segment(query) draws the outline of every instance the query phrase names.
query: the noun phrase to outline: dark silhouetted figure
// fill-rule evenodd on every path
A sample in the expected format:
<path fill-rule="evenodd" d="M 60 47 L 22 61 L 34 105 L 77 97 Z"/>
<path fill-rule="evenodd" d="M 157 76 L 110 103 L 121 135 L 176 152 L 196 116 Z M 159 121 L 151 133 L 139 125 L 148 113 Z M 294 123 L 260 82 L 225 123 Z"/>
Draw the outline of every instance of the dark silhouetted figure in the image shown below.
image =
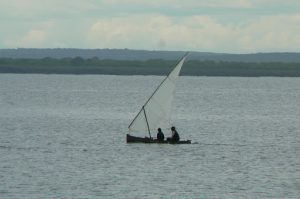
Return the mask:
<path fill-rule="evenodd" d="M 172 136 L 171 138 L 167 138 L 167 141 L 175 142 L 179 142 L 180 138 L 180 137 L 177 131 L 176 132 L 176 128 L 173 126 L 172 128 L 171 126 Z"/>
<path fill-rule="evenodd" d="M 158 128 L 157 139 L 159 141 L 163 141 L 164 139 L 164 135 L 161 129 L 162 128 Z"/>

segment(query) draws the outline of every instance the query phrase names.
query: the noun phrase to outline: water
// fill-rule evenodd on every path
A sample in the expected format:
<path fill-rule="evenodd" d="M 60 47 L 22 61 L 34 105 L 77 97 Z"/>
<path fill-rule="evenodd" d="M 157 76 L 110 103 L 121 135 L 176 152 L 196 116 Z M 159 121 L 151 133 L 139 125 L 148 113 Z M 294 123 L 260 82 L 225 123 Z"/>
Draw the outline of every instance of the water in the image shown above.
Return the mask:
<path fill-rule="evenodd" d="M 0 74 L 0 198 L 111 198 L 273 198 L 300 198 L 300 78 L 281 78 L 181 77 L 177 87 L 172 120 L 183 139 L 192 139 L 193 145 L 168 145 L 126 144 L 124 139 L 128 124 L 163 77 L 146 76 L 56 75 L 28 75 Z M 171 133 L 165 129 L 165 136 Z"/>

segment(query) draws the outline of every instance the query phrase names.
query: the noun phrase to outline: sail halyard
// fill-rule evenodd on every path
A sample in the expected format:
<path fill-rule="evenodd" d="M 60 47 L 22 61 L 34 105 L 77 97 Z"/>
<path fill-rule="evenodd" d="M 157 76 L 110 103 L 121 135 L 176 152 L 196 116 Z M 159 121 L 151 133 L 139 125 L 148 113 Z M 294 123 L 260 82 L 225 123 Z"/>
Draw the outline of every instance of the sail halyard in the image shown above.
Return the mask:
<path fill-rule="evenodd" d="M 130 131 L 140 131 L 147 130 L 151 138 L 151 132 L 150 134 L 151 129 L 153 130 L 158 127 L 162 127 L 160 126 L 170 122 L 170 118 L 171 106 L 175 89 L 175 84 L 180 72 L 182 66 L 187 56 L 187 53 L 177 64 L 173 70 L 168 74 L 148 99 L 139 112 L 135 117 L 128 127 Z M 146 125 L 142 123 L 146 121 Z M 147 111 L 147 116 L 146 114 Z"/>

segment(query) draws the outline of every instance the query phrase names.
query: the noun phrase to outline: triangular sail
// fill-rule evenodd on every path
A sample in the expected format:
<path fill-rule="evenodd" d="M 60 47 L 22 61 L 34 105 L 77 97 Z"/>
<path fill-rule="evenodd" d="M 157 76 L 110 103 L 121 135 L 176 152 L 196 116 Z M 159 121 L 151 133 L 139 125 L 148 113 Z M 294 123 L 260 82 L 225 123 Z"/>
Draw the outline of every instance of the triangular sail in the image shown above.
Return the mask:
<path fill-rule="evenodd" d="M 129 131 L 148 132 L 150 133 L 151 130 L 155 130 L 159 127 L 164 128 L 169 127 L 170 123 L 171 103 L 172 105 L 173 96 L 175 89 L 175 84 L 180 72 L 182 66 L 187 56 L 186 54 L 179 62 L 176 66 L 170 73 L 161 83 L 141 109 L 129 126 Z"/>

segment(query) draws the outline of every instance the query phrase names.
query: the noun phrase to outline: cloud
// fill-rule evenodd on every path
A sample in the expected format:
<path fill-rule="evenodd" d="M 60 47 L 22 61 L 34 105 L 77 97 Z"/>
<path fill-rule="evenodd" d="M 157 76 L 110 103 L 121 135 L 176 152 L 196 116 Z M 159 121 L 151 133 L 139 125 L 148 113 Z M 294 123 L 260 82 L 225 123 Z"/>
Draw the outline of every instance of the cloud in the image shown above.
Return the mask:
<path fill-rule="evenodd" d="M 203 0 L 190 0 L 186 1 L 178 0 L 150 0 L 152 1 L 144 0 L 104 0 L 103 3 L 107 5 L 136 5 L 143 6 L 164 7 L 166 6 L 180 8 L 194 7 L 192 8 L 199 7 L 217 7 L 238 8 L 245 8 L 252 7 L 252 3 L 251 0 L 227 0 L 223 1 L 217 0 L 209 0 L 211 1 Z"/>
<path fill-rule="evenodd" d="M 42 47 L 46 44 L 47 34 L 45 31 L 41 30 L 30 30 L 29 32 L 20 39 L 18 40 L 12 39 L 8 39 L 6 42 L 6 44 L 12 47 Z"/>
<path fill-rule="evenodd" d="M 300 24 L 300 15 L 286 16 L 271 16 L 261 17 L 257 20 L 253 20 L 241 25 L 222 24 L 216 19 L 209 16 L 193 16 L 180 19 L 159 15 L 153 15 L 149 16 L 139 16 L 124 18 L 101 19 L 92 25 L 87 35 L 87 40 L 92 47 L 100 47 L 123 48 L 130 47 L 144 49 L 158 49 L 164 47 L 165 49 L 176 50 L 184 49 L 185 50 L 216 51 L 216 49 L 222 49 L 226 52 L 245 52 L 277 50 L 300 50 L 300 39 L 298 35 L 300 34 L 300 27 L 296 24 Z"/>
<path fill-rule="evenodd" d="M 278 0 L 189 0 L 184 2 L 180 0 L 104 0 L 100 1 L 94 0 L 75 0 L 71 1 L 47 0 L 28 0 L 24 1 L 14 0 L 0 0 L 0 20 L 1 24 L 0 43 L 0 48 L 23 47 L 66 47 L 89 48 L 123 48 L 181 50 L 192 50 L 222 52 L 286 51 L 300 51 L 299 34 L 299 14 L 295 11 L 300 5 L 300 1 L 288 0 L 282 2 Z"/>
<path fill-rule="evenodd" d="M 44 31 L 40 30 L 32 30 L 30 31 L 26 34 L 22 40 L 22 43 L 26 45 L 36 45 L 38 46 L 44 43 L 46 39 L 46 33 Z"/>
<path fill-rule="evenodd" d="M 185 40 L 185 36 L 189 36 L 190 32 L 186 26 L 178 23 L 172 18 L 166 16 L 160 15 L 155 15 L 147 16 L 134 16 L 117 18 L 103 19 L 99 20 L 92 25 L 87 35 L 87 39 L 90 45 L 94 47 L 102 47 L 104 48 L 108 46 L 112 48 L 125 48 L 131 46 L 142 49 L 144 48 L 151 49 L 156 49 L 164 46 L 169 47 L 173 46 L 177 43 L 181 43 L 181 40 Z"/>
<path fill-rule="evenodd" d="M 214 41 L 219 40 L 215 38 L 225 38 L 221 35 L 226 34 L 227 30 L 209 17 L 189 17 L 181 21 L 177 21 L 173 18 L 160 15 L 152 15 L 150 16 L 139 16 L 124 18 L 102 19 L 92 25 L 87 36 L 89 43 L 95 47 L 105 47 L 109 46 L 113 48 L 120 48 L 128 46 L 134 46 L 134 48 L 145 48 L 156 49 L 162 47 L 169 49 L 179 49 L 183 47 L 186 48 L 198 49 L 212 46 L 214 42 L 210 39 L 214 36 Z"/>
<path fill-rule="evenodd" d="M 218 0 L 202 1 L 204 0 L 196 1 L 196 0 L 186 4 L 189 7 L 201 7 L 218 8 L 251 8 L 253 7 L 253 3 L 249 0 L 230 0 L 222 1 Z"/>
<path fill-rule="evenodd" d="M 287 51 L 291 50 L 298 51 L 300 50 L 300 37 L 298 36 L 300 33 L 300 27 L 296 24 L 300 24 L 300 15 L 294 15 L 290 16 L 282 15 L 277 16 L 268 16 L 262 17 L 258 20 L 254 21 L 247 26 L 239 29 L 238 42 L 241 48 L 246 49 L 250 49 L 253 51 L 257 50 L 272 51 L 276 51 L 280 50 L 283 51 Z"/>
<path fill-rule="evenodd" d="M 75 0 L 70 1 L 50 0 L 26 0 L 22 1 L 18 0 L 0 0 L 0 15 L 2 19 L 6 19 L 24 21 L 32 20 L 36 21 L 54 19 L 58 19 L 71 18 L 75 19 L 82 17 L 83 14 L 88 14 L 91 10 L 95 10 L 100 5 L 91 1 Z"/>

